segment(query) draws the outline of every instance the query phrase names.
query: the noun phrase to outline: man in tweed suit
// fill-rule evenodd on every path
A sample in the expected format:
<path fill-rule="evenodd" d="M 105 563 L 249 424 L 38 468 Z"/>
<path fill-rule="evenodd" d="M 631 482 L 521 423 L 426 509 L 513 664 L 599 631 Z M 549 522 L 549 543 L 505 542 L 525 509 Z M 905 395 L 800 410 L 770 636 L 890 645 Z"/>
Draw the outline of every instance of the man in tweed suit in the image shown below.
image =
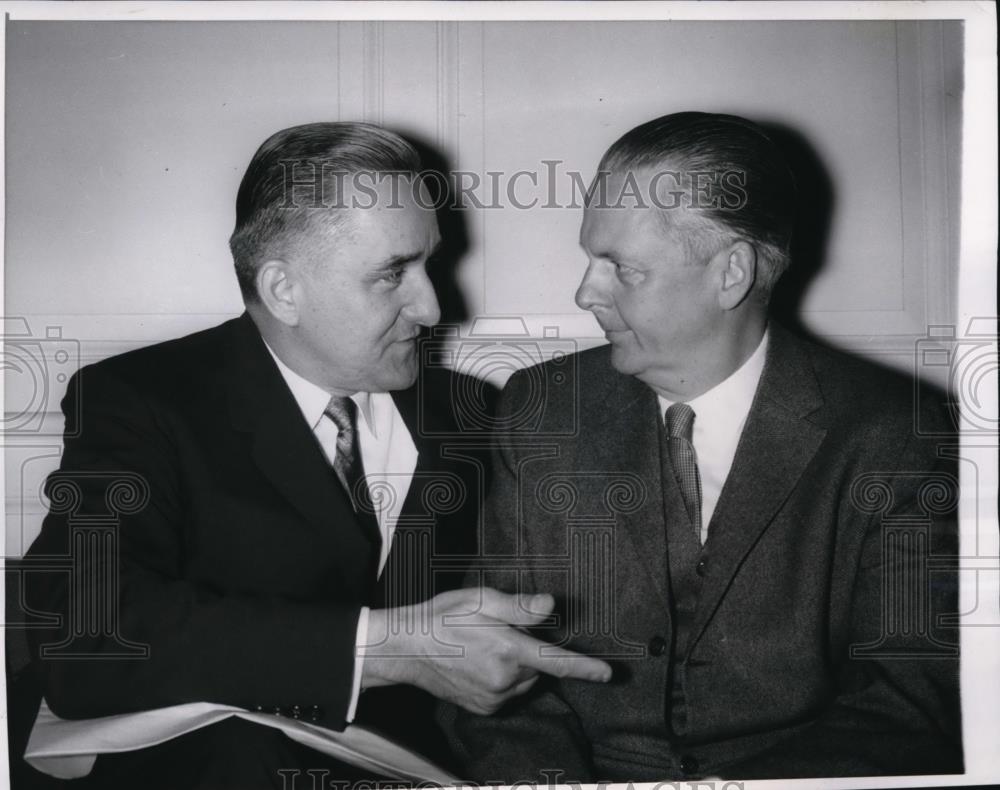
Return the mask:
<path fill-rule="evenodd" d="M 611 661 L 616 677 L 604 687 L 563 680 L 546 681 L 490 719 L 459 712 L 451 733 L 471 779 L 510 782 L 547 775 L 574 780 L 654 780 L 713 777 L 733 779 L 961 772 L 957 631 L 945 627 L 957 608 L 956 577 L 940 560 L 957 555 L 955 521 L 956 473 L 938 444 L 917 434 L 917 424 L 947 435 L 948 425 L 931 392 L 915 393 L 912 381 L 798 338 L 767 318 L 772 286 L 787 265 L 795 204 L 794 179 L 774 144 L 756 124 L 731 116 L 681 112 L 651 121 L 625 134 L 605 155 L 588 196 L 580 240 L 589 262 L 575 301 L 596 316 L 610 344 L 515 375 L 501 397 L 500 421 L 521 408 L 531 393 L 545 393 L 533 438 L 501 433 L 498 442 L 486 553 L 517 558 L 518 571 L 483 573 L 483 581 L 510 591 L 555 591 L 563 609 L 549 636 L 558 644 Z"/>

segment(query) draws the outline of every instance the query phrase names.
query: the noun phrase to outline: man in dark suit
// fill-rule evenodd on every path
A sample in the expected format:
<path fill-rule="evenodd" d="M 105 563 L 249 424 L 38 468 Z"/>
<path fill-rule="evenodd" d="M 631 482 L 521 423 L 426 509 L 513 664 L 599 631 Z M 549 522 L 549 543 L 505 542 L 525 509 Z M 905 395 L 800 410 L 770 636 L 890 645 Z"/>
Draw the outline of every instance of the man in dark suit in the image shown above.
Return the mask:
<path fill-rule="evenodd" d="M 609 660 L 616 667 L 612 684 L 594 687 L 571 680 L 545 681 L 489 719 L 459 712 L 451 730 L 470 779 L 511 782 L 539 777 L 620 781 L 720 777 L 732 779 L 961 772 L 963 764 L 959 713 L 955 513 L 958 481 L 946 445 L 916 431 L 948 435 L 949 425 L 931 394 L 905 378 L 797 338 L 767 318 L 768 295 L 787 262 L 795 203 L 793 178 L 776 147 L 756 125 L 732 116 L 680 112 L 628 131 L 604 156 L 588 196 L 580 239 L 589 263 L 575 298 L 603 327 L 610 344 L 512 376 L 500 399 L 500 423 L 532 393 L 544 393 L 536 436 L 500 435 L 485 533 L 485 557 L 502 556 L 514 570 L 484 572 L 485 581 L 512 592 L 554 591 L 562 606 L 551 635 L 556 644 Z"/>
<path fill-rule="evenodd" d="M 447 759 L 429 713 L 434 697 L 486 714 L 534 683 L 540 671 L 602 679 L 610 670 L 598 660 L 570 656 L 539 658 L 537 641 L 508 624 L 532 624 L 552 607 L 551 597 L 528 602 L 490 590 L 449 590 L 453 582 L 432 567 L 431 557 L 468 554 L 474 547 L 482 476 L 476 464 L 447 459 L 441 437 L 461 441 L 434 397 L 434 372 L 418 370 L 417 337 L 440 317 L 427 266 L 440 240 L 433 205 L 419 180 L 420 163 L 414 149 L 399 136 L 369 124 L 319 123 L 283 130 L 262 143 L 240 184 L 231 246 L 247 313 L 215 328 L 88 366 L 71 380 L 64 404 L 68 427 L 61 467 L 46 484 L 52 506 L 30 558 L 73 558 L 73 572 L 30 573 L 27 601 L 37 613 L 58 615 L 30 634 L 47 704 L 61 718 L 88 718 L 202 701 L 235 705 L 341 729 L 351 721 L 372 724 L 440 760 Z M 232 719 L 141 751 L 100 757 L 90 779 L 92 786 L 283 787 L 296 769 L 323 768 L 333 780 L 356 777 L 359 773 L 298 745 L 274 729 Z"/>

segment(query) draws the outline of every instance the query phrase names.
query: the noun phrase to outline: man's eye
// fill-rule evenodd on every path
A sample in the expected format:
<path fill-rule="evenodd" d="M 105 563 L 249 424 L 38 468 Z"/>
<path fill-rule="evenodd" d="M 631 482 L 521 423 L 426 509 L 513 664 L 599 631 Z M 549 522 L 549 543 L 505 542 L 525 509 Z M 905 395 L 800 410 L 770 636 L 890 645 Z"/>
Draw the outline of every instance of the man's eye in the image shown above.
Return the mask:
<path fill-rule="evenodd" d="M 628 284 L 636 284 L 643 279 L 643 275 L 641 271 L 627 265 L 614 262 L 616 275 L 619 279 Z"/>
<path fill-rule="evenodd" d="M 379 279 L 383 281 L 395 285 L 400 283 L 403 278 L 404 273 L 403 269 L 393 269 L 386 272 Z"/>

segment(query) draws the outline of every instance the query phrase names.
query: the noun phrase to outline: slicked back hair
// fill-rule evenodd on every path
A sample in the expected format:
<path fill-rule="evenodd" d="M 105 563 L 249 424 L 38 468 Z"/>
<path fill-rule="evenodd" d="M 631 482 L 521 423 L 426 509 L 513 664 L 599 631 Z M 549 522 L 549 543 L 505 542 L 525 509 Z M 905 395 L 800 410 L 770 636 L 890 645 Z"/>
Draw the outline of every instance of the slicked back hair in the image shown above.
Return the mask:
<path fill-rule="evenodd" d="M 788 266 L 795 209 L 795 180 L 786 160 L 765 132 L 753 122 L 738 116 L 699 112 L 682 112 L 663 116 L 631 129 L 610 147 L 600 162 L 599 171 L 615 173 L 644 170 L 677 172 L 689 199 L 695 178 L 703 188 L 694 207 L 684 200 L 680 206 L 661 207 L 667 228 L 680 234 L 694 249 L 707 249 L 720 235 L 728 240 L 742 239 L 754 245 L 758 260 L 755 292 L 766 302 L 775 283 Z"/>
<path fill-rule="evenodd" d="M 319 214 L 327 217 L 340 210 L 345 177 L 361 173 L 382 174 L 418 174 L 421 169 L 420 157 L 413 146 L 397 134 L 371 124 L 348 122 L 319 122 L 283 129 L 265 140 L 253 156 L 243 177 L 237 195 L 235 228 L 229 241 L 239 284 L 244 300 L 249 303 L 259 300 L 255 282 L 259 266 L 267 260 L 282 257 L 309 227 L 309 223 Z"/>

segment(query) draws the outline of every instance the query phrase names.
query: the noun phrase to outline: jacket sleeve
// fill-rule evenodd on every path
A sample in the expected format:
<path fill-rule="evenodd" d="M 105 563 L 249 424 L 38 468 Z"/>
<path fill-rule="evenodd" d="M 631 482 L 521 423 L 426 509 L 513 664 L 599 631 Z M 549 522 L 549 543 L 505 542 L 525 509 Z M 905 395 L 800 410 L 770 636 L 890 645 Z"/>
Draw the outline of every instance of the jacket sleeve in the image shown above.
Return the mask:
<path fill-rule="evenodd" d="M 192 549 L 179 457 L 168 423 L 132 385 L 103 364 L 86 368 L 71 379 L 62 407 L 67 421 L 61 467 L 45 484 L 51 505 L 40 534 L 27 555 L 36 570 L 28 574 L 26 597 L 41 620 L 28 634 L 48 705 L 62 718 L 87 718 L 201 701 L 267 709 L 300 707 L 303 717 L 315 717 L 334 727 L 342 727 L 350 699 L 357 623 L 361 607 L 283 598 L 192 582 L 182 571 Z"/>

